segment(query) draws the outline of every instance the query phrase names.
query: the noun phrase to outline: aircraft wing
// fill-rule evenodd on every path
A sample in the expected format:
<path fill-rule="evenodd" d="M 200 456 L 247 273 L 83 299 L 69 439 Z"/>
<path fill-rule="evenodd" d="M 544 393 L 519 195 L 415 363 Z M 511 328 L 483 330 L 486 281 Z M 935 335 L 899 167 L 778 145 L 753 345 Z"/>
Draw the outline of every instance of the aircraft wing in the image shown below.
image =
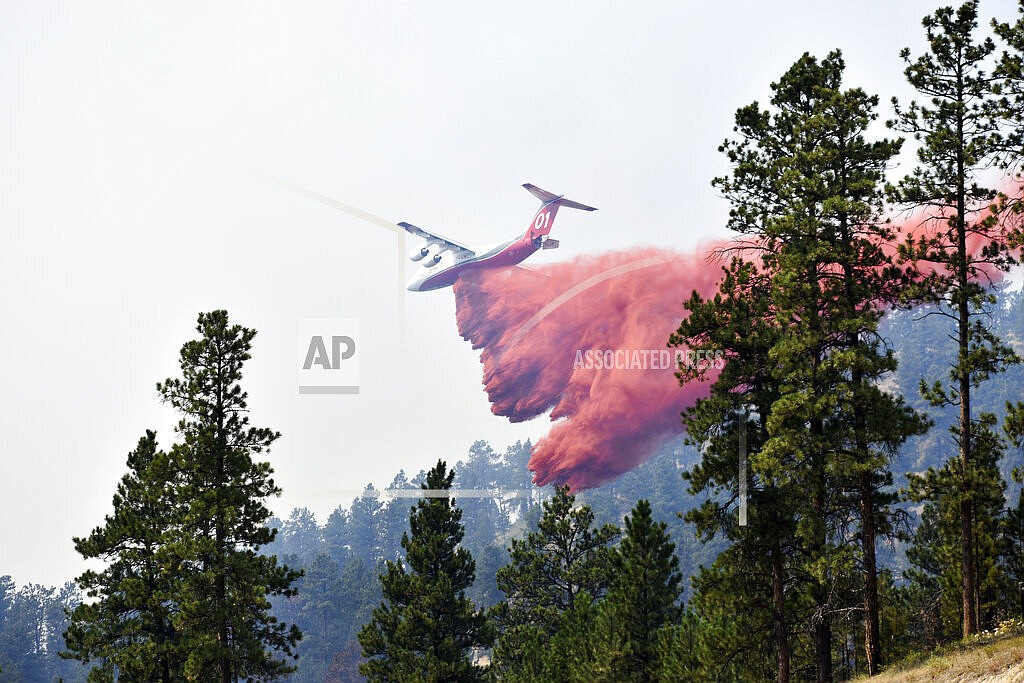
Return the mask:
<path fill-rule="evenodd" d="M 397 225 L 411 234 L 424 240 L 429 244 L 439 244 L 445 249 L 453 252 L 457 257 L 470 257 L 475 255 L 474 251 L 466 246 L 455 241 L 411 224 L 407 222 L 401 222 Z"/>

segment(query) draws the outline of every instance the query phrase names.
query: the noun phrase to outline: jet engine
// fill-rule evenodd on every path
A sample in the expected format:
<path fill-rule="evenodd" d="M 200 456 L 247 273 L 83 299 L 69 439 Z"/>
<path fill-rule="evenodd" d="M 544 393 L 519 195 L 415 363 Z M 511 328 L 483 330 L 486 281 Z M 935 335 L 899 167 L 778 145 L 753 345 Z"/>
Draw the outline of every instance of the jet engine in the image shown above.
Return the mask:
<path fill-rule="evenodd" d="M 455 255 L 450 250 L 445 250 L 437 254 L 434 258 L 430 259 L 430 265 L 437 265 L 441 268 L 444 269 L 449 267 L 455 265 L 456 261 Z"/>
<path fill-rule="evenodd" d="M 446 250 L 435 250 L 432 248 L 429 254 L 425 256 L 422 262 L 422 266 L 429 268 L 441 263 L 442 260 L 451 260 L 449 252 Z"/>
<path fill-rule="evenodd" d="M 415 248 L 410 251 L 408 256 L 410 260 L 414 262 L 419 261 L 423 258 L 428 255 L 430 245 L 426 244 L 420 246 Z"/>

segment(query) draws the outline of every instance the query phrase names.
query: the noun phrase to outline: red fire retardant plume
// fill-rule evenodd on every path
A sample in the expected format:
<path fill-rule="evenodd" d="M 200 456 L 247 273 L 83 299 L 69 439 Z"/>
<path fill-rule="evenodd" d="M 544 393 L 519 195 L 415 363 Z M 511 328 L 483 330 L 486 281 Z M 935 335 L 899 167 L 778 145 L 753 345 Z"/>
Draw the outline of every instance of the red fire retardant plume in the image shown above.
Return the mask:
<path fill-rule="evenodd" d="M 675 350 L 668 351 L 665 344 L 685 313 L 681 303 L 695 290 L 711 297 L 721 276 L 722 262 L 706 257 L 713 249 L 701 249 L 691 255 L 648 248 L 587 257 L 547 266 L 538 271 L 519 268 L 474 271 L 464 274 L 454 286 L 459 333 L 482 353 L 483 382 L 495 413 L 518 423 L 549 411 L 555 426 L 535 445 L 530 462 L 536 484 L 569 484 L 574 490 L 594 487 L 615 478 L 642 463 L 669 434 L 682 432 L 680 412 L 708 393 L 716 372 L 705 382 L 691 382 L 681 388 L 675 376 Z"/>
<path fill-rule="evenodd" d="M 707 394 L 718 372 L 709 373 L 706 381 L 679 385 L 675 377 L 675 352 L 666 350 L 667 340 L 686 313 L 682 305 L 694 289 L 707 298 L 715 295 L 723 262 L 709 257 L 718 244 L 688 254 L 656 249 L 640 249 L 579 258 L 533 270 L 522 268 L 469 271 L 454 284 L 459 333 L 482 353 L 483 382 L 495 413 L 518 423 L 549 411 L 555 426 L 535 445 L 530 462 L 536 484 L 568 484 L 575 490 L 595 487 L 640 465 L 668 435 L 683 431 L 679 413 Z M 917 215 L 902 221 L 890 252 L 910 234 L 922 237 L 944 229 L 944 221 L 928 221 Z M 982 265 L 980 277 L 988 284 L 1000 280 L 1002 273 Z M 976 254 L 985 242 L 972 234 L 967 247 Z M 599 367 L 594 354 L 605 358 L 612 351 L 612 367 Z M 934 265 L 920 263 L 921 273 L 933 271 Z"/>

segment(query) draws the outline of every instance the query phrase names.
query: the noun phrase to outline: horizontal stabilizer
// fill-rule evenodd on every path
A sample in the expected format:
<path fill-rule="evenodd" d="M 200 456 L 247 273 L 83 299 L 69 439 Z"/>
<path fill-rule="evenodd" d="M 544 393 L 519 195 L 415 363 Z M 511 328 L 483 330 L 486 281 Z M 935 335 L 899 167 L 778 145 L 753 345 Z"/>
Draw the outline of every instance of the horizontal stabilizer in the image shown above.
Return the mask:
<path fill-rule="evenodd" d="M 598 209 L 570 200 L 564 199 L 563 196 L 556 195 L 529 183 L 522 185 L 532 194 L 546 204 L 553 202 L 557 200 L 560 206 L 587 211 L 594 211 Z"/>

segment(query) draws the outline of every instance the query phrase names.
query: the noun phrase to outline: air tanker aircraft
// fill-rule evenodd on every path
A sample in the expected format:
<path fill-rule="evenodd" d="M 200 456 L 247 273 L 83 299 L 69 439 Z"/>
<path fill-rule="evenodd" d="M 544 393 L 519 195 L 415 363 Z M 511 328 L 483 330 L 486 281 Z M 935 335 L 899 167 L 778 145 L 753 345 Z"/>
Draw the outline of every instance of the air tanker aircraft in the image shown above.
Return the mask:
<path fill-rule="evenodd" d="M 421 262 L 425 269 L 423 273 L 415 276 L 408 284 L 407 289 L 411 291 L 426 291 L 451 286 L 461 273 L 471 269 L 515 266 L 540 249 L 553 249 L 558 247 L 559 241 L 548 237 L 559 206 L 589 211 L 596 209 L 551 193 L 528 183 L 523 186 L 543 202 L 525 233 L 518 238 L 486 247 L 471 248 L 437 234 L 405 222 L 397 223 L 403 229 L 425 241 L 410 252 L 409 257 L 412 261 Z"/>

